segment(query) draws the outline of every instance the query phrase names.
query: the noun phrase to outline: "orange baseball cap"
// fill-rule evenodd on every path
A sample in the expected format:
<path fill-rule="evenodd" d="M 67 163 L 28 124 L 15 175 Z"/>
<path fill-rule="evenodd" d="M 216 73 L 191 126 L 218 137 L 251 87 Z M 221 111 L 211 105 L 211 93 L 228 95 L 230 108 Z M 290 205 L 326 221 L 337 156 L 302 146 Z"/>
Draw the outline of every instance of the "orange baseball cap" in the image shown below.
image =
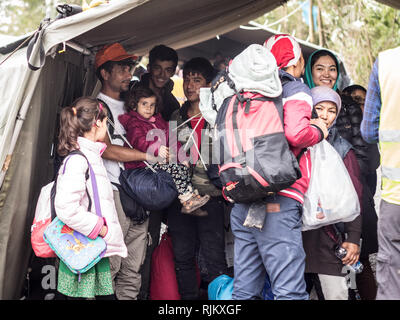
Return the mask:
<path fill-rule="evenodd" d="M 138 57 L 134 55 L 129 55 L 125 50 L 121 44 L 117 43 L 113 43 L 113 44 L 106 45 L 98 51 L 95 57 L 95 67 L 96 69 L 108 61 L 120 61 L 131 58 L 133 60 L 137 60 Z"/>

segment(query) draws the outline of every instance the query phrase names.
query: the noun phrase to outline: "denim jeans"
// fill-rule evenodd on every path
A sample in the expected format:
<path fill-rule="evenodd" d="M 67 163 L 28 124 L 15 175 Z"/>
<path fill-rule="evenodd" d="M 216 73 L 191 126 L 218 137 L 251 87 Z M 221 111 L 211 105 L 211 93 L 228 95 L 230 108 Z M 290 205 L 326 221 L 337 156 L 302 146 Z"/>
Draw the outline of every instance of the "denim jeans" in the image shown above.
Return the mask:
<path fill-rule="evenodd" d="M 305 263 L 305 254 L 302 243 L 301 226 L 302 205 L 297 201 L 287 197 L 276 195 L 267 198 L 264 205 L 260 209 L 266 211 L 264 225 L 261 230 L 243 226 L 251 204 L 235 204 L 231 214 L 231 225 L 234 236 L 234 288 L 232 296 L 234 300 L 262 299 L 262 293 L 267 272 L 270 279 L 272 291 L 276 300 L 307 300 L 309 297 L 306 291 L 306 284 L 304 279 Z"/>

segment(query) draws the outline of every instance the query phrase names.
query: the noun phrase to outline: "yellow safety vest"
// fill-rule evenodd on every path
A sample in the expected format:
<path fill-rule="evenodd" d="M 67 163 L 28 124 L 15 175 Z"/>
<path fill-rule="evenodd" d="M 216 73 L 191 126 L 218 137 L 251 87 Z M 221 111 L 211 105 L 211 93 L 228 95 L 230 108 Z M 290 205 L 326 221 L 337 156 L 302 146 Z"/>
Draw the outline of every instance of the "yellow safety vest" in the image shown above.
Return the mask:
<path fill-rule="evenodd" d="M 400 205 L 400 47 L 382 52 L 379 55 L 378 66 L 379 80 L 381 95 L 382 106 L 381 107 L 379 129 L 379 141 L 381 156 L 382 182 L 382 190 L 381 197 L 387 202 Z"/>

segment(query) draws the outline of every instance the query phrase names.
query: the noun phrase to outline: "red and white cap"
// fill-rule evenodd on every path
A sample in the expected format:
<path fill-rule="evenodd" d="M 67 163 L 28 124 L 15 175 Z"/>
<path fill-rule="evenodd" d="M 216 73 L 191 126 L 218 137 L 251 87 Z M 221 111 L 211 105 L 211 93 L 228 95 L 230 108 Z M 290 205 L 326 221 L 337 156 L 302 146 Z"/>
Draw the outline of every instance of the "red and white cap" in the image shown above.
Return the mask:
<path fill-rule="evenodd" d="M 300 58 L 301 54 L 301 50 L 300 46 L 296 40 L 291 36 L 287 34 L 278 34 L 271 37 L 265 41 L 263 45 L 273 54 L 277 62 L 277 65 L 279 69 L 286 67 L 292 66 L 296 64 Z"/>

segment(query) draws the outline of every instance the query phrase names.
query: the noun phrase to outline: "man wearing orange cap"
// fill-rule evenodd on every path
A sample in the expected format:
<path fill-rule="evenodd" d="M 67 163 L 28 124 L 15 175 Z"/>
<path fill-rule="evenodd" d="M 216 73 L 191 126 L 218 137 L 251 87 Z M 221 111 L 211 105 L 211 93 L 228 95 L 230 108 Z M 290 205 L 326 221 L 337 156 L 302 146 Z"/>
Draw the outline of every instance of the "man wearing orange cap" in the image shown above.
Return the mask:
<path fill-rule="evenodd" d="M 96 55 L 95 62 L 96 73 L 102 84 L 101 90 L 97 98 L 104 102 L 109 112 L 108 118 L 113 120 L 116 129 L 109 127 L 108 134 L 106 137 L 107 148 L 103 154 L 104 164 L 107 170 L 108 177 L 113 185 L 114 199 L 116 208 L 118 213 L 119 221 L 123 231 L 125 243 L 128 249 L 128 257 L 123 259 L 117 256 L 110 257 L 110 264 L 116 298 L 120 300 L 127 300 L 136 299 L 141 286 L 141 276 L 139 271 L 145 256 L 147 244 L 147 238 L 148 220 L 141 224 L 135 224 L 133 220 L 126 215 L 121 204 L 120 195 L 118 188 L 119 182 L 120 168 L 124 168 L 123 163 L 130 161 L 140 161 L 149 160 L 145 153 L 132 149 L 123 146 L 124 142 L 119 134 L 125 134 L 125 130 L 118 120 L 118 116 L 124 113 L 124 102 L 121 97 L 121 94 L 129 90 L 129 86 L 132 75 L 132 69 L 135 63 L 135 56 L 129 55 L 119 43 L 104 46 Z"/>

